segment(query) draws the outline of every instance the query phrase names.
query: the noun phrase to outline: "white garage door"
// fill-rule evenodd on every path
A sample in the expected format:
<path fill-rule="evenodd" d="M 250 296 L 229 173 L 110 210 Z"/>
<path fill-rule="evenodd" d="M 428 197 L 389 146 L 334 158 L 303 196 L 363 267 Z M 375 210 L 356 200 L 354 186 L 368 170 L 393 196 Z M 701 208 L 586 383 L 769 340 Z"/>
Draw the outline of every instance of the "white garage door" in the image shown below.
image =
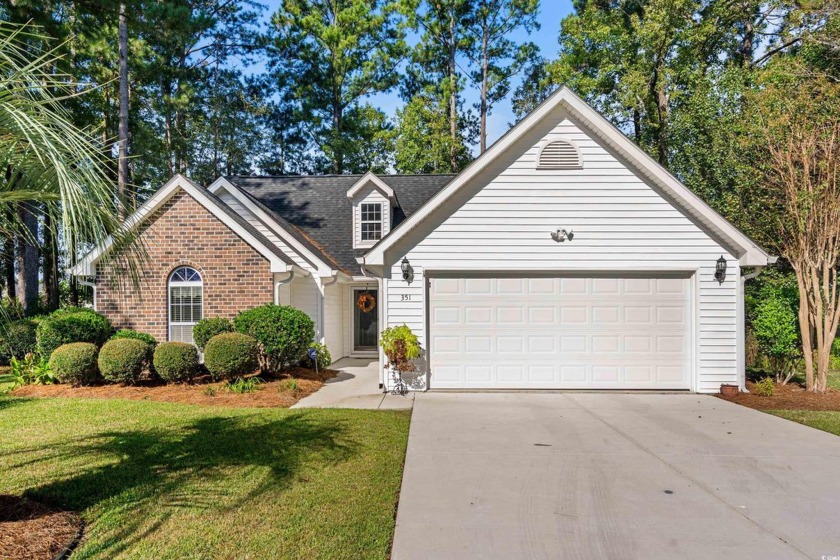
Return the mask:
<path fill-rule="evenodd" d="M 499 388 L 522 389 L 545 388 L 665 389 L 690 389 L 690 284 L 687 278 L 576 278 L 432 278 L 429 287 L 431 388 Z"/>

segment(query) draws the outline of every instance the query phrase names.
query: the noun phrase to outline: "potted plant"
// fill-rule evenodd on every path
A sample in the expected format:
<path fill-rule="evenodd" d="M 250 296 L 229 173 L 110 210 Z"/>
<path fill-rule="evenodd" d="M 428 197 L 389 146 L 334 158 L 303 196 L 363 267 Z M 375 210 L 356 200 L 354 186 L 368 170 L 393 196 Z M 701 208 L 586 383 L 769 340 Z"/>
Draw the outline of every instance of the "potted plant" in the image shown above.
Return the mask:
<path fill-rule="evenodd" d="M 722 384 L 720 387 L 720 394 L 725 397 L 729 398 L 734 397 L 739 394 L 739 389 L 738 385 L 726 384 Z"/>
<path fill-rule="evenodd" d="M 385 328 L 380 335 L 380 345 L 388 360 L 388 366 L 394 380 L 401 387 L 403 386 L 402 379 L 402 374 L 416 369 L 412 361 L 420 356 L 420 345 L 416 336 L 407 325 Z"/>

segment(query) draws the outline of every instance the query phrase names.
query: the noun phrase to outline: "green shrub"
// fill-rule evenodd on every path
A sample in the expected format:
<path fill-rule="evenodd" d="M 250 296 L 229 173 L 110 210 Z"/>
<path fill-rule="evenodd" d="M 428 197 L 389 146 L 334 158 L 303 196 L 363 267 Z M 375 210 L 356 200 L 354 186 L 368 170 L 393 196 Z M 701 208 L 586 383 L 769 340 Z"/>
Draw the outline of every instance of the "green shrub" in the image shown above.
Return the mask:
<path fill-rule="evenodd" d="M 133 339 L 142 341 L 149 345 L 153 350 L 157 345 L 157 340 L 152 335 L 131 329 L 121 329 L 116 331 L 110 339 L 110 340 L 125 339 Z"/>
<path fill-rule="evenodd" d="M 389 363 L 398 371 L 402 372 L 413 371 L 414 367 L 411 361 L 419 357 L 421 348 L 417 337 L 406 324 L 401 326 L 389 327 L 383 330 L 380 336 L 380 345 L 388 359 Z"/>
<path fill-rule="evenodd" d="M 247 378 L 242 378 L 240 377 L 233 381 L 228 381 L 225 385 L 225 389 L 233 393 L 240 394 L 255 392 L 263 382 L 260 378 L 255 377 Z"/>
<path fill-rule="evenodd" d="M 90 384 L 98 379 L 97 360 L 98 347 L 94 343 L 84 342 L 77 342 L 62 345 L 55 349 L 51 354 L 49 361 L 49 367 L 60 382 L 76 386 Z"/>
<path fill-rule="evenodd" d="M 260 364 L 264 371 L 275 372 L 293 363 L 298 363 L 301 357 L 308 348 L 314 337 L 314 322 L 302 311 L 292 307 L 269 304 L 241 312 L 234 320 L 235 331 L 254 337 L 259 342 Z"/>
<path fill-rule="evenodd" d="M 20 359 L 28 354 L 37 352 L 37 322 L 27 319 L 21 319 L 10 322 L 4 330 L 3 335 L 5 350 L 8 356 Z"/>
<path fill-rule="evenodd" d="M 154 352 L 153 359 L 153 366 L 160 377 L 167 382 L 187 382 L 193 379 L 199 371 L 198 352 L 194 345 L 181 342 L 165 342 L 158 345 Z"/>
<path fill-rule="evenodd" d="M 796 313 L 787 301 L 780 297 L 770 296 L 767 300 L 758 305 L 752 323 L 752 327 L 761 353 L 767 356 L 777 382 L 786 383 L 795 373 L 795 364 L 801 355 L 801 346 Z"/>
<path fill-rule="evenodd" d="M 775 384 L 774 379 L 770 377 L 767 377 L 755 383 L 753 390 L 754 393 L 760 396 L 772 396 L 774 392 L 775 388 Z"/>
<path fill-rule="evenodd" d="M 301 366 L 312 369 L 315 367 L 315 364 L 309 356 L 309 350 L 314 349 L 316 350 L 317 362 L 317 366 L 319 370 L 326 369 L 332 362 L 331 355 L 326 345 L 316 342 L 310 343 L 310 344 L 301 361 Z"/>
<path fill-rule="evenodd" d="M 210 339 L 219 334 L 234 332 L 233 324 L 229 319 L 216 317 L 217 318 L 206 318 L 199 320 L 193 328 L 193 340 L 198 347 L 203 350 Z"/>
<path fill-rule="evenodd" d="M 110 321 L 105 317 L 90 309 L 80 308 L 64 308 L 56 311 L 40 320 L 37 330 L 37 345 L 39 353 L 47 358 L 55 349 L 64 344 L 79 342 L 91 343 L 99 347 L 109 339 L 112 329 Z"/>
<path fill-rule="evenodd" d="M 32 353 L 27 353 L 24 358 L 20 359 L 12 357 L 10 361 L 10 375 L 14 388 L 26 385 L 41 385 L 52 384 L 58 381 L 51 369 L 47 360 Z"/>
<path fill-rule="evenodd" d="M 291 378 L 282 382 L 279 386 L 279 390 L 282 392 L 290 392 L 296 394 L 300 391 L 300 387 L 297 379 Z"/>
<path fill-rule="evenodd" d="M 836 338 L 833 342 L 831 352 L 832 355 L 836 357 L 840 357 L 840 338 Z"/>
<path fill-rule="evenodd" d="M 98 366 L 101 374 L 105 380 L 116 383 L 135 384 L 144 370 L 151 362 L 153 350 L 151 346 L 142 340 L 131 338 L 118 338 L 106 342 L 99 351 L 98 360 Z"/>
<path fill-rule="evenodd" d="M 258 343 L 253 337 L 239 333 L 222 333 L 213 337 L 207 342 L 204 353 L 204 364 L 212 376 L 216 380 L 242 376 L 252 373 L 259 367 L 258 352 Z"/>

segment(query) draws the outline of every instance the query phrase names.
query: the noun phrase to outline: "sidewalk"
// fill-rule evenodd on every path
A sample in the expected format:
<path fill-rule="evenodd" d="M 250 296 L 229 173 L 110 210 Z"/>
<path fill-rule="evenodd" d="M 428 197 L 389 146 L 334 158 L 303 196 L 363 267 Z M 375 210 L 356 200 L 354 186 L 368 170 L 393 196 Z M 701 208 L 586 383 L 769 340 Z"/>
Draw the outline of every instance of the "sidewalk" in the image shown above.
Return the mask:
<path fill-rule="evenodd" d="M 410 392 L 405 396 L 394 395 L 383 393 L 379 386 L 378 361 L 369 359 L 344 358 L 332 364 L 331 368 L 341 371 L 336 377 L 328 381 L 320 390 L 296 403 L 292 408 L 346 408 L 369 409 L 411 409 L 414 402 L 414 393 Z"/>

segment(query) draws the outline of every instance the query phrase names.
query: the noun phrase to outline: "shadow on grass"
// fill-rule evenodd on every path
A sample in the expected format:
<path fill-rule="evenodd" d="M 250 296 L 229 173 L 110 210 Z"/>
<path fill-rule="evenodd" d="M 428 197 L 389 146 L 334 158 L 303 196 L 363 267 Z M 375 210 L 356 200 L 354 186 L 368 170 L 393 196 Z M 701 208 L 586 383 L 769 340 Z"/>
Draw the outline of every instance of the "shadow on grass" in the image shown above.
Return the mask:
<path fill-rule="evenodd" d="M 293 483 L 308 464 L 319 467 L 346 460 L 355 453 L 356 446 L 349 437 L 349 428 L 336 419 L 320 422 L 304 414 L 292 414 L 278 419 L 265 420 L 252 416 L 203 418 L 191 423 L 170 428 L 108 432 L 50 447 L 48 461 L 67 460 L 76 463 L 96 465 L 66 479 L 53 481 L 27 491 L 25 496 L 47 504 L 82 512 L 94 507 L 95 517 L 105 514 L 120 519 L 119 526 L 100 541 L 91 544 L 95 552 L 115 556 L 148 536 L 181 510 L 212 510 L 217 513 L 235 509 L 269 491 L 276 492 Z"/>

